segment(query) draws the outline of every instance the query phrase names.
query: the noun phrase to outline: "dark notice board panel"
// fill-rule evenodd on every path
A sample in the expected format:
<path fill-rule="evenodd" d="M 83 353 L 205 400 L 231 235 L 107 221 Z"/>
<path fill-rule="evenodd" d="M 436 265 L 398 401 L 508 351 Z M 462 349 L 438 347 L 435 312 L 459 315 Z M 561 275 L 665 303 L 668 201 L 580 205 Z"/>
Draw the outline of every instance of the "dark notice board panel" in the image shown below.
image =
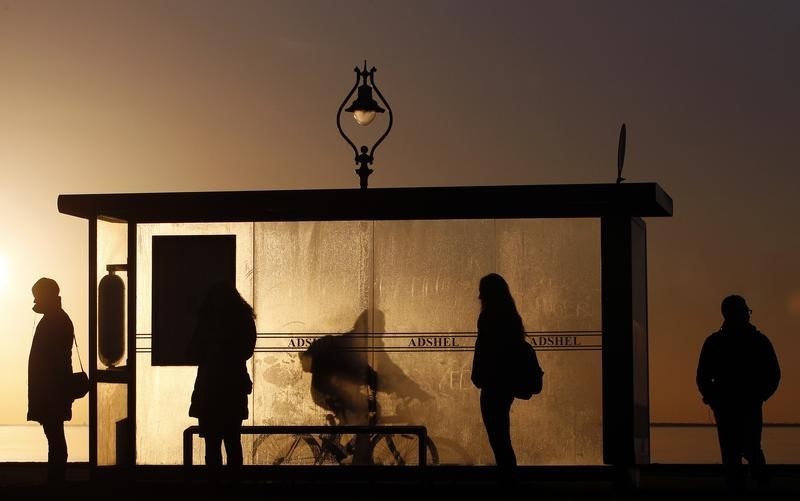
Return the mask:
<path fill-rule="evenodd" d="M 228 281 L 235 285 L 236 255 L 236 235 L 196 235 L 190 236 L 153 236 L 152 251 L 152 366 L 176 366 L 193 365 L 187 357 L 187 348 L 196 326 L 198 309 L 210 286 L 219 281 Z"/>

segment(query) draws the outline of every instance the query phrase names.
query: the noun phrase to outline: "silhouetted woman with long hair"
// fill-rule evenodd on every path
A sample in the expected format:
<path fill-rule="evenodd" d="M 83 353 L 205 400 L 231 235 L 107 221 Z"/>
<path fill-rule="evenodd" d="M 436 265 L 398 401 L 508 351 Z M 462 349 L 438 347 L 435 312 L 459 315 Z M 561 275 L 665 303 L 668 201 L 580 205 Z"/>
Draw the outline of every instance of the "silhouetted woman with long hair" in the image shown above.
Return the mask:
<path fill-rule="evenodd" d="M 211 468 L 212 479 L 216 478 L 222 463 L 222 445 L 224 441 L 228 467 L 234 480 L 243 462 L 241 439 L 242 421 L 248 417 L 248 395 L 252 390 L 252 382 L 247 371 L 247 360 L 253 356 L 256 339 L 256 331 L 252 307 L 241 296 L 232 284 L 221 282 L 211 287 L 200 308 L 197 326 L 189 348 L 189 357 L 199 365 L 188 415 L 198 418 L 200 434 L 205 440 L 206 465 Z"/>
<path fill-rule="evenodd" d="M 516 465 L 516 457 L 512 446 L 510 432 L 510 409 L 513 402 L 511 362 L 514 352 L 519 349 L 519 343 L 524 340 L 524 327 L 507 283 L 500 275 L 493 273 L 483 277 L 479 284 L 479 298 L 481 302 L 481 312 L 478 319 L 478 333 L 475 346 L 471 379 L 476 387 L 480 389 L 480 405 L 482 417 L 497 466 L 503 471 L 511 471 Z"/>

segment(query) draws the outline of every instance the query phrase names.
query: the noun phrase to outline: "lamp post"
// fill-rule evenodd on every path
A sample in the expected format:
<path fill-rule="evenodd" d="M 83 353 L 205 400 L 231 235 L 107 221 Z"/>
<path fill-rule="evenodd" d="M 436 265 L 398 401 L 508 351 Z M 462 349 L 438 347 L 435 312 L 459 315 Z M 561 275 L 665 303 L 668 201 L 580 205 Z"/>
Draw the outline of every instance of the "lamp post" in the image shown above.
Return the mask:
<path fill-rule="evenodd" d="M 367 188 L 369 175 L 374 171 L 368 165 L 373 163 L 375 151 L 388 134 L 393 124 L 393 114 L 390 106 L 377 87 L 374 80 L 375 66 L 368 70 L 366 60 L 363 69 L 354 68 L 356 75 L 356 82 L 339 107 L 337 114 L 337 126 L 341 135 L 353 149 L 355 156 L 355 163 L 360 166 L 355 171 L 360 179 L 360 186 L 363 191 Z M 389 113 L 388 127 L 370 149 L 365 145 L 360 147 L 360 153 L 353 142 L 344 132 L 341 125 L 341 115 L 343 110 L 353 114 L 354 119 L 359 126 L 369 126 L 373 121 L 377 113 L 384 113 L 387 109 Z M 372 93 L 373 88 L 382 102 L 386 109 L 380 106 L 373 98 Z M 345 105 L 357 89 L 357 97 L 348 108 L 344 109 Z"/>

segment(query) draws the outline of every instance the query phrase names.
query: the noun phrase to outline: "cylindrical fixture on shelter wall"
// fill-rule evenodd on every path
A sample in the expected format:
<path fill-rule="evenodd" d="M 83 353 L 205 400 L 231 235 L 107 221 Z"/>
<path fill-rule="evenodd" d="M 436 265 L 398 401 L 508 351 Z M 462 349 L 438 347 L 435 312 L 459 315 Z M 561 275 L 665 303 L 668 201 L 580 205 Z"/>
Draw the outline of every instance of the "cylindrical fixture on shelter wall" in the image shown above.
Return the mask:
<path fill-rule="evenodd" d="M 125 346 L 124 328 L 125 314 L 125 287 L 122 278 L 114 273 L 117 269 L 124 269 L 117 265 L 109 265 L 107 268 L 110 273 L 101 279 L 98 289 L 98 352 L 100 360 L 108 367 L 112 367 L 119 363 L 124 354 Z"/>

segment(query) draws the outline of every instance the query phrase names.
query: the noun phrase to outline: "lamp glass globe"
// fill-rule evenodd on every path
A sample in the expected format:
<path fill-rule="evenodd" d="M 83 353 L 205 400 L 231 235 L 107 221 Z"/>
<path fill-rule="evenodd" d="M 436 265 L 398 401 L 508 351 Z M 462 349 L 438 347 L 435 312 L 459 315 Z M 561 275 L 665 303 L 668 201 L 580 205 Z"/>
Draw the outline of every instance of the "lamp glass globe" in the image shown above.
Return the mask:
<path fill-rule="evenodd" d="M 370 124 L 374 119 L 376 115 L 375 111 L 360 110 L 356 110 L 353 114 L 355 120 L 358 125 L 362 126 L 366 126 Z"/>

